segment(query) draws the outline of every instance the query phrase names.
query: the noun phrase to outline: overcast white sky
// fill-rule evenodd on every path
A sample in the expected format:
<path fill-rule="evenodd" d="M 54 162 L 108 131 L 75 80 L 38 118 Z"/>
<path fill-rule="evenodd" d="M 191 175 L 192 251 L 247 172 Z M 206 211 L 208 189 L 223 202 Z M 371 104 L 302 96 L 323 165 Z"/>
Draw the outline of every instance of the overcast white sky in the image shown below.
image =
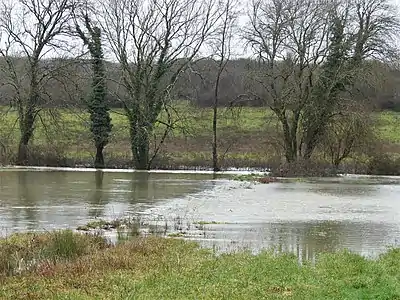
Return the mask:
<path fill-rule="evenodd" d="M 241 27 L 244 26 L 247 21 L 246 11 L 248 4 L 252 0 L 242 0 L 241 2 L 241 6 L 242 6 L 240 10 L 243 14 L 240 18 L 239 26 Z M 244 53 L 243 41 L 238 41 L 238 39 L 236 39 L 236 45 L 233 45 L 234 51 L 236 55 L 233 56 L 247 56 L 250 54 L 248 53 Z M 392 3 L 399 7 L 399 17 L 400 15 L 400 0 L 390 0 Z M 107 59 L 111 59 L 111 57 L 110 53 L 106 53 L 106 55 Z M 80 44 L 80 40 L 78 40 L 71 41 L 72 43 L 76 42 Z M 49 55 L 52 56 L 56 56 L 57 54 L 53 52 Z M 0 47 L 1 45 L 3 41 L 0 41 Z M 84 47 L 81 48 L 84 49 Z M 11 1 L 13 0 L 8 0 Z M 400 36 L 399 39 L 400 41 Z"/>

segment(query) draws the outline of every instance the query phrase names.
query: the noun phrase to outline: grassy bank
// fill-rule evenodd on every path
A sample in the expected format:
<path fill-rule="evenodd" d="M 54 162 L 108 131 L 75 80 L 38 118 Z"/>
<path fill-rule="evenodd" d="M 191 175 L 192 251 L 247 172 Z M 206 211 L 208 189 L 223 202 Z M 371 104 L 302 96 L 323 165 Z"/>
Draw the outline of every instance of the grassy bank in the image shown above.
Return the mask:
<path fill-rule="evenodd" d="M 235 108 L 233 109 L 221 109 L 219 113 L 219 143 L 222 167 L 255 167 L 264 168 L 281 161 L 282 157 L 277 119 L 267 108 Z M 92 145 L 89 129 L 89 114 L 77 110 L 57 109 L 50 111 L 45 111 L 42 117 L 37 123 L 31 149 L 32 157 L 32 164 L 39 165 L 60 166 L 91 165 L 93 161 L 94 149 Z M 162 168 L 197 167 L 211 167 L 212 119 L 212 110 L 207 108 L 198 108 L 181 103 L 176 105 L 173 114 L 176 122 L 157 159 L 154 163 L 154 167 Z M 105 150 L 107 167 L 128 167 L 131 160 L 131 153 L 129 141 L 129 131 L 127 119 L 118 110 L 114 110 L 111 115 L 113 124 L 112 136 L 110 143 Z M 19 136 L 17 117 L 16 111 L 6 113 L 3 107 L 0 122 L 0 163 L 6 164 L 13 161 L 17 147 Z M 392 155 L 400 152 L 400 114 L 384 112 L 376 114 L 376 132 L 383 141 L 384 151 Z M 164 125 L 158 123 L 155 129 L 155 133 L 158 138 L 164 133 Z"/>
<path fill-rule="evenodd" d="M 98 237 L 74 234 L 67 231 L 35 235 L 25 234 L 11 237 L 0 241 L 1 268 L 0 273 L 0 299 L 7 299 L 400 299 L 400 250 L 393 249 L 375 260 L 368 260 L 358 255 L 345 252 L 321 255 L 318 259 L 316 265 L 307 264 L 300 266 L 294 256 L 288 254 L 274 255 L 268 251 L 255 256 L 245 252 L 215 256 L 211 252 L 199 249 L 197 245 L 180 240 L 151 237 L 140 237 L 112 246 L 106 244 Z M 20 260 L 28 256 L 37 260 L 29 269 L 11 272 L 9 267 L 4 267 L 4 262 Z M 68 247 L 66 252 L 57 253 L 59 243 L 81 245 L 82 247 Z"/>

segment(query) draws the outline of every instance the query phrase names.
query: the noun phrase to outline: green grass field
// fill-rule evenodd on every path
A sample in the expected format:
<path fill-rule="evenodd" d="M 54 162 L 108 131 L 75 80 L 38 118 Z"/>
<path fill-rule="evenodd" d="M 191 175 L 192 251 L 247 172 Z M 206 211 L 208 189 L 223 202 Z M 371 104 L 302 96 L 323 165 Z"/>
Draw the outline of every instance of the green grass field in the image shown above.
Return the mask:
<path fill-rule="evenodd" d="M 0 299 L 97 299 L 266 299 L 302 299 L 307 300 L 320 299 L 400 299 L 400 249 L 391 249 L 374 261 L 345 251 L 332 254 L 323 254 L 318 257 L 315 265 L 306 262 L 299 266 L 297 258 L 290 254 L 275 255 L 271 252 L 265 252 L 255 255 L 245 252 L 241 252 L 216 256 L 211 251 L 199 249 L 196 244 L 177 239 L 149 237 L 140 237 L 111 246 L 106 246 L 99 237 L 75 234 L 68 231 L 40 234 L 21 234 L 0 240 Z M 26 258 L 25 263 L 37 259 L 25 270 L 16 263 L 13 270 L 2 262 L 18 262 L 17 258 Z"/>
<path fill-rule="evenodd" d="M 378 118 L 378 122 L 377 126 L 379 134 L 382 138 L 390 143 L 395 143 L 399 144 L 400 142 L 400 113 L 390 112 L 382 112 L 384 113 L 379 113 L 377 117 Z"/>
<path fill-rule="evenodd" d="M 267 164 L 269 160 L 276 159 L 281 156 L 280 150 L 279 125 L 276 118 L 270 110 L 262 108 L 238 108 L 228 109 L 224 108 L 219 110 L 219 125 L 220 153 L 224 154 L 225 165 L 261 166 Z M 191 166 L 209 164 L 211 160 L 212 122 L 212 109 L 198 108 L 180 102 L 171 111 L 176 121 L 173 128 L 162 149 L 159 160 L 161 164 L 187 165 Z M 34 148 L 44 156 L 51 154 L 67 158 L 72 161 L 81 161 L 91 163 L 94 153 L 89 130 L 89 114 L 76 110 L 58 109 L 53 111 L 46 111 L 37 123 L 33 141 Z M 111 141 L 105 151 L 107 161 L 123 160 L 128 161 L 131 156 L 129 141 L 129 131 L 127 119 L 121 111 L 115 110 L 111 113 L 113 125 Z M 379 136 L 391 147 L 390 151 L 397 152 L 400 146 L 400 114 L 385 112 L 376 114 L 376 130 Z M 19 136 L 17 114 L 13 112 L 5 113 L 4 107 L 0 123 L 0 147 L 10 156 L 15 153 Z M 160 138 L 166 127 L 159 123 L 155 130 L 155 135 Z M 165 120 L 167 116 L 163 115 L 160 119 Z"/>

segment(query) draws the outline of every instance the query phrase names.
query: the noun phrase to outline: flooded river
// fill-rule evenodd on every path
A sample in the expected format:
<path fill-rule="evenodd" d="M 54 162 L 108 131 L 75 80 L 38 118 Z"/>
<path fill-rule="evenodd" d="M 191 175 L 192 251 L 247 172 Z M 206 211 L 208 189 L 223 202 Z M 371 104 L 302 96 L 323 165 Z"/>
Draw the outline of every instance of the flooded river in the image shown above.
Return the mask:
<path fill-rule="evenodd" d="M 184 238 L 199 241 L 201 245 L 221 251 L 232 251 L 245 248 L 255 251 L 265 248 L 294 252 L 301 259 L 313 259 L 320 251 L 333 251 L 345 248 L 367 256 L 374 256 L 386 250 L 388 246 L 400 246 L 400 177 L 362 177 L 346 176 L 338 178 L 301 181 L 284 183 L 258 184 L 230 180 L 230 175 L 222 174 L 215 176 L 210 173 L 148 172 L 96 172 L 92 171 L 0 169 L 0 234 L 5 235 L 15 231 L 44 230 L 58 228 L 74 228 L 96 218 L 113 219 L 132 216 L 164 228 L 166 235 L 178 235 Z"/>

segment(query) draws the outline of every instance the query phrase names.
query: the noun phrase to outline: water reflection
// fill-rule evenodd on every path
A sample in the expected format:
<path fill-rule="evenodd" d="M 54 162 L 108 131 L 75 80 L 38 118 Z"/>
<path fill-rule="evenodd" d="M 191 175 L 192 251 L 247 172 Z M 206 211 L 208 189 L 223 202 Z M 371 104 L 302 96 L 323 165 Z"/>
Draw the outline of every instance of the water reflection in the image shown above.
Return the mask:
<path fill-rule="evenodd" d="M 18 200 L 16 204 L 15 210 L 13 210 L 12 219 L 13 217 L 13 223 L 17 224 L 22 214 L 27 222 L 27 229 L 30 230 L 34 229 L 37 225 L 38 221 L 38 211 L 35 209 L 37 201 L 37 186 L 35 185 L 35 181 L 31 173 L 27 172 L 18 172 L 17 174 L 18 190 Z"/>
<path fill-rule="evenodd" d="M 167 199 L 183 197 L 191 193 L 195 193 L 207 189 L 212 188 L 212 182 L 209 180 L 212 175 L 205 176 L 181 174 L 162 174 L 142 172 L 127 174 L 126 180 L 118 180 L 112 192 L 121 194 L 130 204 L 134 205 L 145 202 L 150 203 L 160 199 L 165 200 Z"/>
<path fill-rule="evenodd" d="M 95 218 L 113 218 L 128 214 L 151 220 L 158 220 L 162 226 L 169 221 L 169 233 L 179 230 L 185 231 L 186 238 L 197 239 L 203 246 L 216 247 L 226 251 L 248 248 L 256 251 L 266 247 L 296 253 L 300 260 L 313 259 L 320 251 L 333 251 L 344 248 L 370 255 L 385 250 L 386 245 L 393 245 L 400 234 L 400 201 L 396 201 L 400 192 L 400 184 L 382 184 L 376 179 L 374 184 L 341 179 L 331 182 L 324 180 L 317 182 L 277 183 L 265 185 L 219 179 L 211 174 L 150 173 L 146 172 L 123 173 L 113 172 L 70 172 L 0 171 L 0 229 L 10 231 L 75 227 Z M 197 221 L 217 221 L 218 224 L 208 225 L 193 224 Z M 173 225 L 179 219 L 179 226 Z"/>
<path fill-rule="evenodd" d="M 89 208 L 88 213 L 89 217 L 94 218 L 101 216 L 104 214 L 104 209 L 107 204 L 108 204 L 108 198 L 109 200 L 108 194 L 104 193 L 103 186 L 104 176 L 104 172 L 102 171 L 98 170 L 93 174 L 94 178 L 94 187 L 90 193 L 88 198 Z"/>
<path fill-rule="evenodd" d="M 400 230 L 381 223 L 336 222 L 332 221 L 325 221 L 321 222 L 292 222 L 270 223 L 246 224 L 223 224 L 205 225 L 199 229 L 202 232 L 191 231 L 186 237 L 197 241 L 203 246 L 215 249 L 219 252 L 230 252 L 245 249 L 249 249 L 254 252 L 258 252 L 264 249 L 272 249 L 278 252 L 287 252 L 294 253 L 298 258 L 300 262 L 308 260 L 314 261 L 318 254 L 324 252 L 334 252 L 343 249 L 347 249 L 365 255 L 373 257 L 386 250 L 388 245 L 396 245 L 397 242 L 395 237 L 399 234 Z"/>
<path fill-rule="evenodd" d="M 0 234 L 4 232 L 39 229 L 48 229 L 64 227 L 73 227 L 86 223 L 88 219 L 99 218 L 118 218 L 129 212 L 134 212 L 155 203 L 173 198 L 182 197 L 198 192 L 209 187 L 209 180 L 213 176 L 209 174 L 173 174 L 140 172 L 134 173 L 100 172 L 37 171 L 7 170 L 0 170 Z"/>
<path fill-rule="evenodd" d="M 317 184 L 315 183 L 284 183 L 276 186 L 276 190 L 279 190 L 287 192 L 306 193 L 315 193 L 321 195 L 331 196 L 336 197 L 340 197 L 344 196 L 349 197 L 361 197 L 366 196 L 370 197 L 379 194 L 380 189 L 380 185 L 364 184 L 336 183 L 328 183 L 322 182 Z"/>
<path fill-rule="evenodd" d="M 130 186 L 130 203 L 133 204 L 137 203 L 142 200 L 149 201 L 155 198 L 157 198 L 156 194 L 157 190 L 156 181 L 150 179 L 150 173 L 144 172 L 136 173 L 131 174 L 132 178 Z"/>
<path fill-rule="evenodd" d="M 345 196 L 357 197 L 362 196 L 371 196 L 375 195 L 379 192 L 379 188 L 373 185 L 365 185 L 355 184 L 357 185 L 347 184 L 336 185 L 328 184 L 313 186 L 308 190 L 311 192 L 338 197 Z"/>
<path fill-rule="evenodd" d="M 266 185 L 254 185 L 249 188 L 238 182 L 229 182 L 223 185 L 217 185 L 211 192 L 204 192 L 185 200 L 173 201 L 151 210 L 150 214 L 163 217 L 171 223 L 177 219 L 184 220 L 188 223 L 199 220 L 206 224 L 216 221 L 217 224 L 205 225 L 195 229 L 187 225 L 181 226 L 187 238 L 198 240 L 203 246 L 220 249 L 222 251 L 233 251 L 243 248 L 249 248 L 256 251 L 265 248 L 275 248 L 296 253 L 300 260 L 314 258 L 317 253 L 324 251 L 333 251 L 346 248 L 359 253 L 373 255 L 386 250 L 386 246 L 396 244 L 396 239 L 400 234 L 400 202 L 395 200 L 400 192 L 400 185 L 366 185 L 358 184 L 356 191 L 349 183 L 281 183 Z M 171 232 L 176 229 L 171 225 Z M 348 193 L 341 191 L 347 189 Z"/>

